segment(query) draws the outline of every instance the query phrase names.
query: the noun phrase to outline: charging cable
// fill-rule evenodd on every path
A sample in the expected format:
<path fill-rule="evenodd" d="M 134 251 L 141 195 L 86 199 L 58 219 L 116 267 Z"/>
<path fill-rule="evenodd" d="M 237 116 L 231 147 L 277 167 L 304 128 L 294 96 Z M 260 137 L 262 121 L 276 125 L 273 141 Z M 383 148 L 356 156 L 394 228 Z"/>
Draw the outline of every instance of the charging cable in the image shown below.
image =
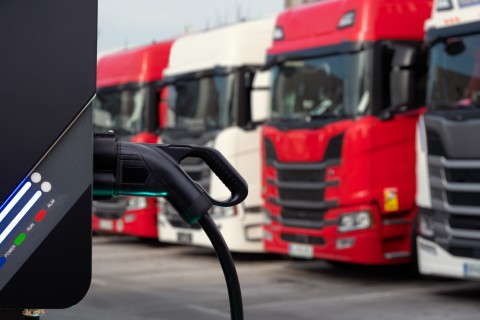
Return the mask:
<path fill-rule="evenodd" d="M 213 205 L 225 207 L 236 205 L 243 201 L 249 192 L 245 181 L 223 156 L 220 152 L 214 149 L 205 147 L 182 145 L 165 145 L 145 144 L 117 141 L 114 133 L 110 132 L 106 134 L 95 134 L 94 143 L 94 180 L 93 187 L 95 200 L 107 199 L 119 195 L 159 197 L 165 197 L 177 211 L 184 221 L 190 224 L 199 223 L 209 238 L 218 256 L 225 278 L 229 295 L 231 319 L 239 320 L 243 319 L 243 306 L 240 285 L 232 256 L 222 236 L 213 220 L 207 212 Z M 212 170 L 231 192 L 230 198 L 222 202 L 214 199 L 196 182 L 192 180 L 180 166 L 180 162 L 187 157 L 197 157 L 202 159 Z"/>

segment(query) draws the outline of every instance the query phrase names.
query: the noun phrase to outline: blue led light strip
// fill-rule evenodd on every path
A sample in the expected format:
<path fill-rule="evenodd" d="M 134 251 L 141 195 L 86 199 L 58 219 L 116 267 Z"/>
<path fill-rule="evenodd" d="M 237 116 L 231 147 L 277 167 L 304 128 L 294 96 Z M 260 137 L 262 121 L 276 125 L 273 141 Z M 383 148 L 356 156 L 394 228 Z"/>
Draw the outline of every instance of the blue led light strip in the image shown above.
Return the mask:
<path fill-rule="evenodd" d="M 30 188 L 32 184 L 29 182 L 27 182 L 12 199 L 2 211 L 1 210 L 0 217 L 0 222 L 4 219 L 11 210 L 18 202 Z"/>
<path fill-rule="evenodd" d="M 15 227 L 28 212 L 32 207 L 38 200 L 41 197 L 42 193 L 41 191 L 37 191 L 17 215 L 4 230 L 0 235 L 0 245 Z"/>

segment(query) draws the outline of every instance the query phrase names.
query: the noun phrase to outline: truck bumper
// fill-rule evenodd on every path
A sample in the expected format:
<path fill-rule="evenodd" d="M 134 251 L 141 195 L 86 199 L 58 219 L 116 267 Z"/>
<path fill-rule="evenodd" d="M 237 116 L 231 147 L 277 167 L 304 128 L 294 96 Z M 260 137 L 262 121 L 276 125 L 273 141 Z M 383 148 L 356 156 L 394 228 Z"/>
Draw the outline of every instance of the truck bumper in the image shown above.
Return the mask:
<path fill-rule="evenodd" d="M 373 213 L 374 221 L 373 226 L 367 229 L 345 232 L 339 232 L 335 222 L 338 218 L 338 214 L 332 213 L 326 221 L 330 222 L 320 229 L 311 229 L 287 227 L 276 221 L 263 225 L 263 238 L 264 248 L 266 252 L 292 256 L 293 257 L 311 259 L 320 259 L 359 264 L 372 265 L 380 265 L 410 263 L 411 259 L 411 221 L 415 212 L 411 212 L 408 219 L 394 219 L 390 220 Z"/>
<path fill-rule="evenodd" d="M 480 260 L 469 258 L 453 256 L 439 245 L 418 235 L 417 240 L 419 270 L 421 274 L 427 275 L 431 275 L 463 279 L 480 280 Z"/>
<path fill-rule="evenodd" d="M 119 218 L 105 218 L 97 216 L 94 211 L 92 218 L 92 227 L 93 231 L 107 233 L 123 235 L 128 235 L 148 239 L 158 239 L 157 226 L 157 206 L 154 201 L 147 200 L 147 207 L 143 209 L 125 211 Z"/>
<path fill-rule="evenodd" d="M 245 215 L 241 214 L 234 217 L 225 217 L 214 219 L 225 240 L 231 252 L 258 253 L 263 253 L 262 234 L 262 228 L 261 224 L 263 220 L 263 215 L 259 214 L 249 214 Z M 159 240 L 162 242 L 186 244 L 205 247 L 212 247 L 211 243 L 203 229 L 175 227 L 170 224 L 165 215 L 160 213 L 158 219 L 158 228 Z"/>

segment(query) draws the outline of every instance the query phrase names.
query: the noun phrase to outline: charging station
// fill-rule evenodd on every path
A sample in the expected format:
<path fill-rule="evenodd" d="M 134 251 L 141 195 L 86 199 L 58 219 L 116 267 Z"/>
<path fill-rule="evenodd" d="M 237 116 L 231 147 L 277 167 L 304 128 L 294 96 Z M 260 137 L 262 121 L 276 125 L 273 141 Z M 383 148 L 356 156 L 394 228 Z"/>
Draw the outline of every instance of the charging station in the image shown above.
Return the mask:
<path fill-rule="evenodd" d="M 95 95 L 96 83 L 97 0 L 1 0 L 0 5 L 0 89 L 1 104 L 0 127 L 0 148 L 1 152 L 0 169 L 0 309 L 46 308 L 63 308 L 72 306 L 81 300 L 88 290 L 91 278 L 91 212 L 93 161 L 93 140 L 91 102 Z"/>

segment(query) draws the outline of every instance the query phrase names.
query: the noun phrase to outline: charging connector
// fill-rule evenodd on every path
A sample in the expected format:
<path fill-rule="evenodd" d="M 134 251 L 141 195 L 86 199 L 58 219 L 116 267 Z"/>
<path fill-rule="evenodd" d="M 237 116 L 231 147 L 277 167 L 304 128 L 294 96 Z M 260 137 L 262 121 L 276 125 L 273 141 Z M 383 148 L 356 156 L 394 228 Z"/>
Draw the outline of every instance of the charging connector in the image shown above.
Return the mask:
<path fill-rule="evenodd" d="M 98 200 L 110 198 L 119 195 L 159 197 L 165 197 L 177 211 L 184 221 L 190 224 L 199 223 L 207 234 L 220 260 L 227 284 L 232 319 L 243 319 L 243 310 L 240 286 L 233 260 L 227 246 L 216 225 L 207 212 L 213 205 L 225 207 L 236 205 L 243 201 L 249 192 L 246 182 L 222 155 L 216 150 L 211 148 L 185 145 L 165 145 L 145 144 L 117 141 L 114 132 L 103 134 L 96 134 L 94 141 L 94 199 Z M 215 200 L 197 183 L 190 178 L 180 165 L 181 161 L 187 157 L 197 157 L 202 159 L 212 170 L 231 192 L 230 198 L 224 201 Z"/>

